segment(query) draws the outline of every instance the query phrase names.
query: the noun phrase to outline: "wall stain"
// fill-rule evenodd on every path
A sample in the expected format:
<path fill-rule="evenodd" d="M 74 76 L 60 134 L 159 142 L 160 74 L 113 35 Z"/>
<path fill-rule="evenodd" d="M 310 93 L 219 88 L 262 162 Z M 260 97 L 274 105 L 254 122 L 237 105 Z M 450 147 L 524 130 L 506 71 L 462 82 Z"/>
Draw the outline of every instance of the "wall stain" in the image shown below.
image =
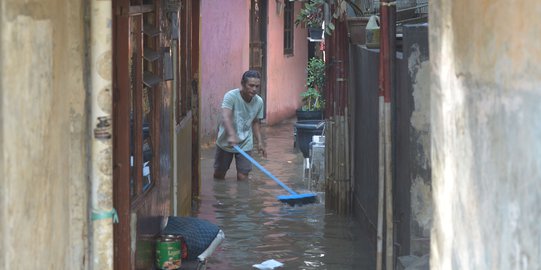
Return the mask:
<path fill-rule="evenodd" d="M 98 170 L 102 173 L 106 175 L 112 175 L 112 152 L 110 144 L 109 146 L 99 152 L 98 157 Z"/>
<path fill-rule="evenodd" d="M 97 103 L 100 108 L 103 112 L 107 114 L 111 114 L 112 112 L 112 96 L 111 85 L 109 85 L 100 91 L 97 97 Z"/>
<path fill-rule="evenodd" d="M 97 72 L 104 80 L 111 81 L 112 79 L 112 55 L 111 50 L 110 50 L 103 53 L 98 57 L 97 64 Z"/>
<path fill-rule="evenodd" d="M 432 196 L 431 185 L 425 182 L 425 180 L 418 176 L 413 182 L 411 188 L 411 200 L 413 220 L 418 223 L 419 227 L 424 231 L 423 235 L 430 235 L 430 230 L 432 226 L 432 214 L 433 210 L 432 201 Z"/>
<path fill-rule="evenodd" d="M 19 16 L 27 16 L 35 20 L 41 20 L 50 19 L 51 13 L 52 13 L 45 3 L 39 2 L 30 3 L 19 1 L 8 1 L 4 10 L 5 12 L 4 14 L 8 22 L 9 21 L 13 21 Z"/>

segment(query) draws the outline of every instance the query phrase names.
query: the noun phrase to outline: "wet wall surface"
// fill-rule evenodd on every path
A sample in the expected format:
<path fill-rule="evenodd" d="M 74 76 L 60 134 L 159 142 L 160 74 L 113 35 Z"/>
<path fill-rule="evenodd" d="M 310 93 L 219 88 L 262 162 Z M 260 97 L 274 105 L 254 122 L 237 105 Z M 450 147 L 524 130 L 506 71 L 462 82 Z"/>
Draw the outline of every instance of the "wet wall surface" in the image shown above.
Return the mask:
<path fill-rule="evenodd" d="M 214 148 L 202 150 L 202 186 L 200 207 L 196 210 L 195 215 L 218 225 L 225 233 L 226 238 L 209 260 L 207 268 L 223 270 L 232 269 L 252 269 L 252 265 L 272 258 L 285 264 L 282 269 L 375 269 L 375 248 L 371 247 L 366 236 L 362 235 L 358 222 L 349 217 L 340 217 L 332 212 L 326 211 L 323 202 L 307 205 L 291 207 L 276 200 L 275 196 L 288 194 L 285 190 L 254 167 L 250 181 L 237 181 L 234 162 L 224 180 L 216 180 L 212 178 Z M 261 165 L 283 182 L 299 193 L 307 193 L 307 183 L 302 181 L 302 169 L 303 161 L 302 154 L 293 148 L 293 129 L 294 119 L 276 126 L 264 128 L 268 153 L 267 160 L 254 155 Z"/>

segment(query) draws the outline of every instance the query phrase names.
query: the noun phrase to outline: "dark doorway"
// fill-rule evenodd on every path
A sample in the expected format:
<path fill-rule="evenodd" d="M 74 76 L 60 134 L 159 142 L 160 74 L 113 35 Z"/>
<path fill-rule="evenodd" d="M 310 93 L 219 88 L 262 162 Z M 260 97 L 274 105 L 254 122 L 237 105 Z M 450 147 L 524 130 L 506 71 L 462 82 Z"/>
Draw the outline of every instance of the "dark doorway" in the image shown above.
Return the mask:
<path fill-rule="evenodd" d="M 267 27 L 267 0 L 251 0 L 250 17 L 250 42 L 249 46 L 250 50 L 250 69 L 256 70 L 260 72 L 262 77 L 260 95 L 264 99 L 266 109 L 266 103 L 267 90 L 266 83 L 266 49 Z M 266 111 L 265 116 L 266 118 Z"/>

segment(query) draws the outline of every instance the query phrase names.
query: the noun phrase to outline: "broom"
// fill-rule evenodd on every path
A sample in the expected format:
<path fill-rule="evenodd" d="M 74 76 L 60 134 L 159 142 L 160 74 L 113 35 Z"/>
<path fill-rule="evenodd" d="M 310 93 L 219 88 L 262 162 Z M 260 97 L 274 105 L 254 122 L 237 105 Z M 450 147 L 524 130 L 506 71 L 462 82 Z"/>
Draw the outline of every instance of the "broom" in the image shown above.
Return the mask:
<path fill-rule="evenodd" d="M 265 174 L 277 183 L 283 188 L 291 194 L 289 195 L 281 195 L 277 196 L 277 199 L 282 202 L 288 204 L 292 206 L 297 204 L 300 205 L 304 204 L 315 203 L 317 198 L 317 194 L 312 193 L 300 194 L 294 191 L 278 179 L 262 166 L 255 160 L 249 155 L 236 145 L 233 146 L 233 147 L 259 169 Z"/>

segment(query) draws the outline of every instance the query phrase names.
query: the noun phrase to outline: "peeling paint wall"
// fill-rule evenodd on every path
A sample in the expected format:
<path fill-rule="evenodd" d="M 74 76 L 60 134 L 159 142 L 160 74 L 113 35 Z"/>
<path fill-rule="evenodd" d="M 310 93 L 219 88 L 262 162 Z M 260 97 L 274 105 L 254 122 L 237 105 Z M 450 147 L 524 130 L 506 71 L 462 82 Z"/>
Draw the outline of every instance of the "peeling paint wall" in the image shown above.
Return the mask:
<path fill-rule="evenodd" d="M 432 199 L 430 150 L 430 64 L 426 54 L 422 55 L 419 44 L 415 43 L 408 48 L 411 52 L 410 57 L 406 59 L 408 66 L 408 71 L 409 75 L 412 79 L 412 87 L 413 109 L 410 121 L 410 142 L 412 146 L 411 158 L 410 175 L 411 186 L 410 190 L 411 212 L 411 253 L 420 256 L 429 253 L 429 245 L 430 233 L 432 226 L 432 212 L 433 204 Z M 424 50 L 428 49 L 425 44 Z M 426 27 L 424 32 L 426 35 Z"/>
<path fill-rule="evenodd" d="M 457 0 L 453 1 L 433 0 L 430 7 L 430 34 L 432 82 L 431 102 L 433 186 L 435 203 L 434 226 L 431 244 L 431 269 L 541 269 L 541 209 L 539 205 L 541 198 L 541 122 L 538 118 L 541 114 L 541 44 L 538 37 L 541 32 L 541 2 L 524 0 L 514 1 L 477 1 Z"/>
<path fill-rule="evenodd" d="M 411 24 L 403 26 L 403 52 L 397 56 L 398 60 L 398 83 L 395 106 L 396 110 L 396 159 L 395 217 L 397 221 L 397 240 L 400 245 L 399 256 L 412 255 L 422 256 L 429 253 L 430 247 L 430 234 L 432 226 L 433 203 L 432 196 L 430 151 L 431 147 L 430 142 L 431 135 L 430 110 L 431 85 L 428 34 L 428 24 Z"/>
<path fill-rule="evenodd" d="M 84 59 L 85 55 L 83 1 L 60 0 L 32 1 L 3 0 L 0 4 L 0 139 L 0 170 L 3 176 L 0 195 L 0 269 L 88 269 L 87 227 L 88 221 L 87 205 L 88 194 L 86 158 L 87 152 L 86 143 L 86 94 L 84 80 Z"/>

